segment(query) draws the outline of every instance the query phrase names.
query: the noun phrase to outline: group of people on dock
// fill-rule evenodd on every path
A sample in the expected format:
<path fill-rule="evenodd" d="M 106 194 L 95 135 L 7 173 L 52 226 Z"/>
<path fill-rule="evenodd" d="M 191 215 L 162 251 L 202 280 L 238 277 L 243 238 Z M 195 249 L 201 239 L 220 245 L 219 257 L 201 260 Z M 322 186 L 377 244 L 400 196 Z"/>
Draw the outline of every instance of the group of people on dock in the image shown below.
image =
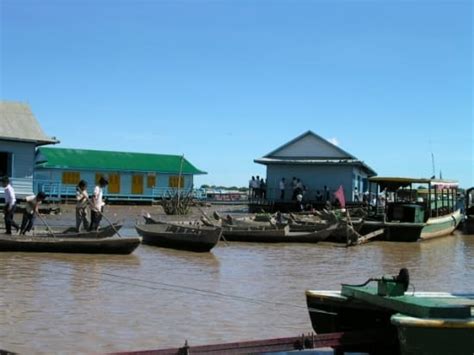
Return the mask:
<path fill-rule="evenodd" d="M 90 199 L 87 190 L 87 182 L 81 179 L 76 188 L 76 228 L 78 232 L 81 231 L 81 225 L 85 231 L 93 231 L 98 229 L 103 215 L 103 210 L 105 203 L 103 195 L 103 188 L 107 186 L 108 182 L 105 178 L 101 177 L 95 187 L 93 194 Z M 20 234 L 24 235 L 33 228 L 36 216 L 39 216 L 39 207 L 46 199 L 46 194 L 41 191 L 34 195 L 27 196 L 25 199 L 25 206 L 21 226 L 15 222 L 14 217 L 17 206 L 17 201 L 14 188 L 11 185 L 9 176 L 4 176 L 1 180 L 4 189 L 5 201 L 4 210 L 5 234 L 12 235 L 12 227 Z M 88 216 L 88 210 L 90 210 L 90 223 Z"/>
<path fill-rule="evenodd" d="M 249 199 L 265 199 L 266 195 L 266 182 L 262 177 L 261 179 L 258 175 L 256 176 L 252 176 L 250 180 L 249 181 Z"/>
<path fill-rule="evenodd" d="M 302 182 L 300 178 L 293 177 L 291 183 L 291 189 L 292 193 L 291 200 L 300 202 L 304 199 L 312 199 L 308 197 L 308 190 L 306 186 Z M 319 202 L 325 202 L 330 200 L 330 193 L 328 188 L 325 185 L 323 191 L 317 190 L 314 199 Z M 287 188 L 287 183 L 285 178 L 282 178 L 279 183 L 280 196 L 280 200 L 285 200 L 285 196 Z"/>

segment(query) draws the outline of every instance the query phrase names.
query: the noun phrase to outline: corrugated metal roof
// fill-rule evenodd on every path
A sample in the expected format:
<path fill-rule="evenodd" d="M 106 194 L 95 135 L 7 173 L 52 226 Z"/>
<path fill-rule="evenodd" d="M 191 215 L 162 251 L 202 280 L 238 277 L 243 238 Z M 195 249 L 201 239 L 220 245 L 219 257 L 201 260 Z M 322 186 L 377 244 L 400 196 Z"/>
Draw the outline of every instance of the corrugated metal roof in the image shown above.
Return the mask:
<path fill-rule="evenodd" d="M 37 163 L 37 168 L 69 169 L 107 171 L 132 171 L 155 172 L 179 174 L 182 160 L 182 174 L 206 174 L 206 172 L 199 170 L 184 158 L 178 155 L 166 155 L 143 153 L 139 153 L 107 151 L 75 149 L 55 148 L 39 148 L 39 160 Z"/>
<path fill-rule="evenodd" d="M 323 143 L 335 151 L 341 154 L 343 158 L 348 159 L 356 159 L 355 157 L 341 148 L 318 135 L 312 131 L 309 130 L 304 133 L 300 135 L 279 147 L 264 156 L 263 158 L 273 158 L 277 152 L 279 152 L 296 143 L 304 138 L 308 136 L 312 136 L 317 140 Z M 340 156 L 335 156 L 333 157 L 327 157 L 330 158 L 341 158 Z M 318 158 L 315 155 L 314 158 Z"/>
<path fill-rule="evenodd" d="M 376 175 L 375 171 L 362 161 L 355 159 L 313 159 L 309 158 L 293 159 L 287 159 L 265 158 L 255 159 L 254 158 L 254 162 L 265 165 L 275 164 L 306 165 L 358 165 L 364 168 L 369 174 Z"/>
<path fill-rule="evenodd" d="M 57 139 L 46 136 L 28 105 L 23 103 L 6 101 L 0 101 L 0 139 L 35 142 L 39 145 L 45 144 L 58 143 Z"/>

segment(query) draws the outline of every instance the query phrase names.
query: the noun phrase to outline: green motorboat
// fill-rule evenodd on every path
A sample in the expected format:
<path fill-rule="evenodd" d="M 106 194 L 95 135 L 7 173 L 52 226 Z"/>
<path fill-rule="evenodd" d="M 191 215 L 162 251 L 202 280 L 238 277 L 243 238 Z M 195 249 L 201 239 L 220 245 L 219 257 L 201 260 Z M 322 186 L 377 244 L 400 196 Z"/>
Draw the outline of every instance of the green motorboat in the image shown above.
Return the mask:
<path fill-rule="evenodd" d="M 474 354 L 474 294 L 454 294 L 438 292 L 413 292 L 407 291 L 410 284 L 407 269 L 402 269 L 399 275 L 394 277 L 385 276 L 380 279 L 369 279 L 366 283 L 359 285 L 342 285 L 341 291 L 306 291 L 307 305 L 314 330 L 318 333 L 330 333 L 378 329 L 387 331 L 394 336 L 387 340 L 386 349 L 377 349 L 378 352 L 394 354 Z M 363 351 L 372 352 L 368 348 L 349 348 L 344 351 Z M 372 286 L 373 281 L 377 283 L 376 287 Z"/>
<path fill-rule="evenodd" d="M 393 177 L 373 177 L 369 179 L 370 187 L 376 186 L 375 193 L 376 198 L 367 205 L 367 214 L 360 233 L 366 234 L 383 228 L 384 232 L 380 238 L 391 241 L 414 242 L 450 235 L 457 228 L 463 217 L 457 205 L 457 193 L 458 183 L 451 180 Z M 368 197 L 373 195 L 369 188 Z"/>

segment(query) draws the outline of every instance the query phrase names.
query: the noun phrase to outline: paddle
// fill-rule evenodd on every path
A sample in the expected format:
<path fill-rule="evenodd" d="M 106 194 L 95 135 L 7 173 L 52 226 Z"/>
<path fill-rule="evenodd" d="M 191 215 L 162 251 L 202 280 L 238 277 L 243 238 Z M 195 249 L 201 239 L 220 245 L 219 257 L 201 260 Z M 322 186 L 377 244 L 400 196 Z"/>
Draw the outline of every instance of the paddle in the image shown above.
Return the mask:
<path fill-rule="evenodd" d="M 115 232 L 119 237 L 122 237 L 118 231 L 115 227 L 114 225 L 109 219 L 102 211 L 98 211 L 106 220 L 110 225 Z"/>
<path fill-rule="evenodd" d="M 48 224 L 44 219 L 45 218 L 42 218 L 39 212 L 35 212 L 35 214 L 39 217 L 42 222 L 47 228 L 48 232 L 54 237 L 56 237 L 54 233 Z"/>
<path fill-rule="evenodd" d="M 109 219 L 102 211 L 99 210 L 94 212 L 98 212 L 110 225 L 116 234 L 120 237 L 122 237 L 118 231 L 115 227 L 114 225 Z M 89 197 L 85 196 L 84 196 L 88 202 L 90 206 L 93 206 L 93 204 Z"/>

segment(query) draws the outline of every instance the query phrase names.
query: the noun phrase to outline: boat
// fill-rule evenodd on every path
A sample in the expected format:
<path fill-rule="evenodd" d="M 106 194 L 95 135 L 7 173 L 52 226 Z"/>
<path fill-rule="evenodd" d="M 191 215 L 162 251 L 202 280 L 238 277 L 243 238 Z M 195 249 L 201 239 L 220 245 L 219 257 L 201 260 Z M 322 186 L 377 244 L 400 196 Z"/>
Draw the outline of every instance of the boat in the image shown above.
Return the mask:
<path fill-rule="evenodd" d="M 0 251 L 33 252 L 64 253 L 112 254 L 130 254 L 138 247 L 141 242 L 141 237 L 124 237 L 114 236 L 120 228 L 121 224 L 115 224 L 102 228 L 98 231 L 87 232 L 87 231 L 77 233 L 74 228 L 64 231 L 55 233 L 51 231 L 34 235 L 12 235 L 0 234 Z"/>
<path fill-rule="evenodd" d="M 368 205 L 368 210 L 361 229 L 361 235 L 383 228 L 384 232 L 380 238 L 385 240 L 411 242 L 445 236 L 452 234 L 462 220 L 461 210 L 456 206 L 457 182 L 448 180 L 389 177 L 371 177 L 369 186 L 376 185 L 376 195 L 380 197 L 375 202 Z M 369 196 L 372 195 L 369 189 Z M 383 193 L 378 194 L 379 190 Z"/>
<path fill-rule="evenodd" d="M 322 291 L 306 290 L 307 305 L 313 329 L 319 334 L 353 331 L 366 331 L 375 329 L 388 332 L 386 349 L 377 349 L 379 353 L 402 354 L 474 354 L 474 294 L 454 294 L 443 292 L 413 292 L 407 290 L 410 284 L 408 270 L 402 269 L 397 276 L 384 276 L 379 279 L 369 279 L 366 283 L 358 285 L 342 285 L 341 291 Z M 374 349 L 357 347 L 351 347 L 342 350 L 347 351 L 374 351 Z M 372 286 L 376 282 L 376 287 Z"/>
<path fill-rule="evenodd" d="M 223 226 L 223 235 L 227 241 L 251 242 L 266 243 L 315 243 L 326 240 L 337 228 L 339 224 L 333 224 L 324 229 L 312 232 L 291 232 L 288 225 L 282 228 L 270 228 L 259 226 L 245 226 L 241 225 L 231 226 L 229 225 Z"/>
<path fill-rule="evenodd" d="M 146 219 L 146 224 L 139 224 L 135 225 L 138 234 L 142 236 L 144 244 L 152 245 L 167 248 L 197 252 L 207 252 L 216 246 L 220 238 L 222 231 L 221 227 L 215 227 L 195 225 L 172 224 L 150 219 Z"/>
<path fill-rule="evenodd" d="M 470 187 L 472 188 L 467 189 L 465 195 L 465 216 L 463 222 L 463 232 L 466 234 L 474 234 L 474 187 Z"/>

